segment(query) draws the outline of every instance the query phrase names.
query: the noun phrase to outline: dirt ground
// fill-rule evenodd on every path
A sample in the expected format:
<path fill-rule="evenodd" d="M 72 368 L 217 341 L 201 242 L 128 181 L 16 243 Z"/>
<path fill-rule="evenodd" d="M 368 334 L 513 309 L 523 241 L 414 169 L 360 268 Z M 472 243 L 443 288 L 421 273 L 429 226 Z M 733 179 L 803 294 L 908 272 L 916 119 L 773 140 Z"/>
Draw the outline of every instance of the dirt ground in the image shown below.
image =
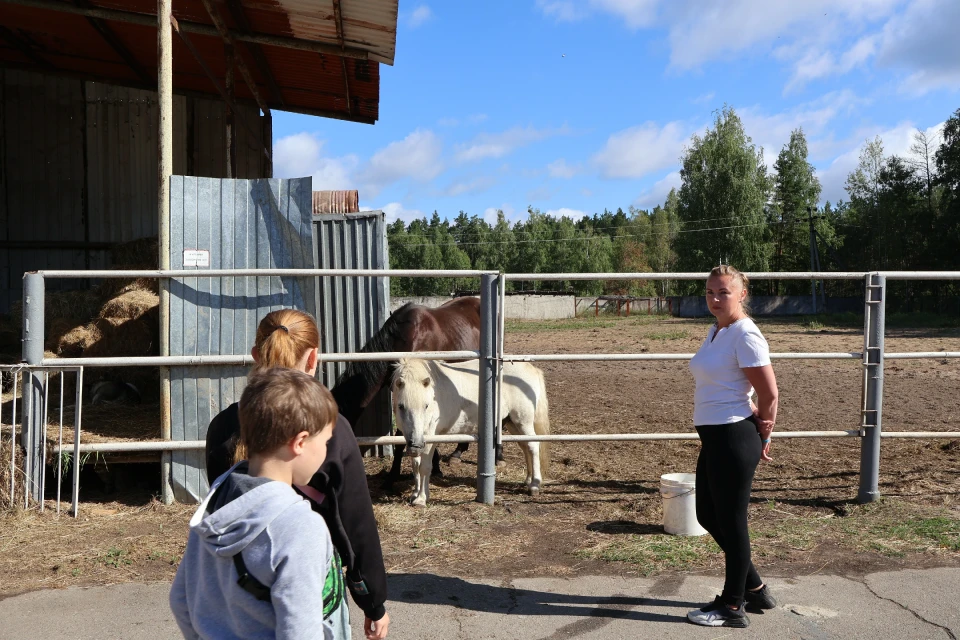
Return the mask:
<path fill-rule="evenodd" d="M 508 444 L 506 465 L 498 469 L 497 502 L 492 508 L 475 503 L 475 448 L 456 464 L 443 462 L 444 477 L 433 482 L 430 505 L 420 509 L 407 506 L 408 476 L 392 491 L 381 487 L 389 460 L 367 459 L 369 479 L 389 571 L 482 577 L 613 573 L 654 574 L 681 570 L 716 572 L 723 558 L 708 538 L 680 539 L 663 535 L 659 477 L 668 472 L 693 472 L 699 447 L 696 440 L 616 443 L 553 443 L 550 482 L 536 499 L 524 494 L 521 450 Z M 860 451 L 857 438 L 774 440 L 773 461 L 758 468 L 750 514 L 755 561 L 765 574 L 796 575 L 820 572 L 862 574 L 881 567 L 960 565 L 960 441 L 883 439 L 879 504 L 856 505 Z M 162 507 L 143 490 L 126 496 L 100 495 L 92 488 L 84 497 L 79 520 L 29 512 L 0 517 L 0 569 L 5 577 L 0 596 L 47 586 L 170 579 L 182 550 L 191 506 Z M 544 363 L 554 433 L 690 432 L 693 385 L 685 360 L 635 363 Z M 705 320 L 651 319 L 644 316 L 510 324 L 506 344 L 507 353 L 692 353 L 699 347 L 709 323 Z M 858 360 L 776 360 L 774 364 L 781 392 L 778 431 L 855 429 L 859 423 L 862 368 Z M 886 361 L 884 431 L 960 431 L 960 359 Z M 763 319 L 758 321 L 774 352 L 855 352 L 863 348 L 862 328 L 795 319 Z M 887 326 L 886 351 L 960 351 L 960 328 L 903 329 Z"/>

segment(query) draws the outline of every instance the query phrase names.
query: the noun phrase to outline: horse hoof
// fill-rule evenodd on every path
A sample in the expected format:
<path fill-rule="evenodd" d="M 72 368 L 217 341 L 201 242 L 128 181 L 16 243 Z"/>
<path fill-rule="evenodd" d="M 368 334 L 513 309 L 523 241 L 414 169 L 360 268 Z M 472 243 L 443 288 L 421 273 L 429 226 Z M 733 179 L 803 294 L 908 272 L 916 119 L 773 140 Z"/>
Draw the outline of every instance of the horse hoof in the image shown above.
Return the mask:
<path fill-rule="evenodd" d="M 416 507 L 425 507 L 426 505 L 426 499 L 423 499 L 411 498 L 410 503 L 411 506 Z"/>
<path fill-rule="evenodd" d="M 531 497 L 535 497 L 539 495 L 541 491 L 539 487 L 530 487 L 528 491 Z"/>
<path fill-rule="evenodd" d="M 462 460 L 460 456 L 452 455 L 447 459 L 447 463 L 450 465 L 458 465 L 462 463 Z"/>
<path fill-rule="evenodd" d="M 496 466 L 501 467 L 503 467 L 507 465 L 506 461 L 502 459 L 498 459 L 497 461 L 496 459 Z"/>

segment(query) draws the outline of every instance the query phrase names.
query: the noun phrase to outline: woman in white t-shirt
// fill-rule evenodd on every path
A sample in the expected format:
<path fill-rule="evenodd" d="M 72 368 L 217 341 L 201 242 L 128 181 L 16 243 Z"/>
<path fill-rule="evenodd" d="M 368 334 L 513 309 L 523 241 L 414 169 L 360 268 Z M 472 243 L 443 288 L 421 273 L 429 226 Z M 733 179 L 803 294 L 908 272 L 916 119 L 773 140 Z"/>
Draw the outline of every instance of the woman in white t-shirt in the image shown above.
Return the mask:
<path fill-rule="evenodd" d="M 727 264 L 712 269 L 706 284 L 706 302 L 716 320 L 703 344 L 689 363 L 696 382 L 694 423 L 702 442 L 696 470 L 696 509 L 698 521 L 713 537 L 724 552 L 726 561 L 724 590 L 711 604 L 688 613 L 689 621 L 706 626 L 745 627 L 749 624 L 744 608 L 771 609 L 777 605 L 751 562 L 747 512 L 754 473 L 760 460 L 770 460 L 770 439 L 777 413 L 778 391 L 766 340 L 747 313 L 745 306 L 749 282 L 746 276 Z M 756 405 L 751 398 L 755 390 L 757 395 Z"/>

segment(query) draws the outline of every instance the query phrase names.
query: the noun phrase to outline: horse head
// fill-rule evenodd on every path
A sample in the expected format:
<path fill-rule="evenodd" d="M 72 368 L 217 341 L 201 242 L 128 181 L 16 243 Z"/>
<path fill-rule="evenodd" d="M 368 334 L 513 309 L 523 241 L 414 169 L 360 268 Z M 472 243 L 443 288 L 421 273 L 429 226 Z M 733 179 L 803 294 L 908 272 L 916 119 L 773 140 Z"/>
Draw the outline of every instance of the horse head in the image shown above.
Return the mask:
<path fill-rule="evenodd" d="M 401 429 L 407 442 L 406 455 L 413 457 L 419 456 L 425 447 L 425 436 L 433 435 L 440 417 L 438 404 L 435 397 L 436 387 L 430 365 L 427 361 L 415 359 L 403 359 L 397 365 L 392 382 L 393 408 L 397 426 Z"/>

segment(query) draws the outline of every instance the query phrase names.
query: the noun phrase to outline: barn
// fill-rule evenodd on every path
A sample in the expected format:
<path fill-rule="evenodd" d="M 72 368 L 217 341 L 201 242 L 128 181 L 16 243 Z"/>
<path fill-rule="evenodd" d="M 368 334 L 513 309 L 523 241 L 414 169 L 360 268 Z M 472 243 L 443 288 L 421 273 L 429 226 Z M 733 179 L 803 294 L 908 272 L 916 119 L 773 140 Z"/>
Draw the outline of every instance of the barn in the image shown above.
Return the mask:
<path fill-rule="evenodd" d="M 24 272 L 49 269 L 92 270 L 117 266 L 117 249 L 139 240 L 153 240 L 158 248 L 140 264 L 174 269 L 179 244 L 190 240 L 178 234 L 171 185 L 224 185 L 210 180 L 248 181 L 250 194 L 270 192 L 255 180 L 273 177 L 273 111 L 287 111 L 372 125 L 379 119 L 380 64 L 394 64 L 398 0 L 271 0 L 159 0 L 0 0 L 0 313 L 18 312 Z M 170 308 L 161 294 L 159 355 L 176 355 L 177 343 L 171 351 Z M 89 289 L 94 282 L 80 279 L 49 280 L 49 289 Z M 162 437 L 170 440 L 170 398 L 161 394 Z M 341 217 L 346 228 L 372 224 L 369 213 L 364 220 Z M 313 259 L 318 266 L 341 266 L 314 252 Z M 329 236 L 340 232 L 330 217 L 323 221 Z M 238 218 L 240 209 L 223 211 L 224 220 Z M 311 217 L 309 185 L 304 215 Z M 204 488 L 199 485 L 188 488 L 193 496 Z"/>

